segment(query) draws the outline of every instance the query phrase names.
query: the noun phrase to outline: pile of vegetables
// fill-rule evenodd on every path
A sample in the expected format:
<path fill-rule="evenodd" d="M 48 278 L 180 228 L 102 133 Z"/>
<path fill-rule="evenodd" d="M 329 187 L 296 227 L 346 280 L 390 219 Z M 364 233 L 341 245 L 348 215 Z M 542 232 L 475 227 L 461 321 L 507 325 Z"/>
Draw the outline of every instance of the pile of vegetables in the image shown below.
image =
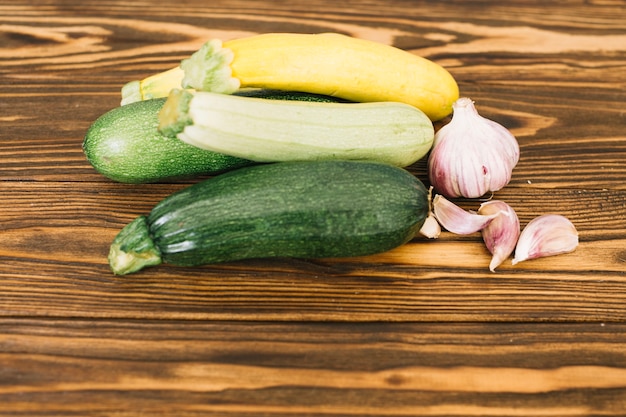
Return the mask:
<path fill-rule="evenodd" d="M 109 263 L 114 274 L 128 274 L 158 263 L 191 266 L 242 259 L 280 256 L 310 258 L 367 255 L 389 250 L 410 241 L 418 232 L 435 239 L 443 227 L 453 233 L 481 233 L 493 257 L 490 267 L 492 271 L 517 248 L 513 263 L 536 257 L 572 251 L 578 243 L 576 230 L 567 219 L 554 215 L 544 216 L 520 234 L 519 220 L 511 207 L 497 199 L 484 204 L 477 213 L 466 212 L 445 197 L 476 198 L 506 186 L 520 157 L 517 141 L 505 127 L 479 116 L 471 100 L 459 97 L 458 85 L 449 72 L 436 63 L 394 47 L 337 34 L 300 34 L 273 33 L 228 41 L 211 40 L 175 68 L 123 86 L 121 106 L 101 116 L 88 130 L 82 145 L 87 159 L 98 172 L 113 180 L 128 183 L 145 183 L 203 176 L 209 177 L 162 200 L 147 216 L 139 216 L 118 233 L 110 248 Z M 405 168 L 428 155 L 430 190 Z M 452 120 L 436 133 L 432 123 L 453 114 Z"/>

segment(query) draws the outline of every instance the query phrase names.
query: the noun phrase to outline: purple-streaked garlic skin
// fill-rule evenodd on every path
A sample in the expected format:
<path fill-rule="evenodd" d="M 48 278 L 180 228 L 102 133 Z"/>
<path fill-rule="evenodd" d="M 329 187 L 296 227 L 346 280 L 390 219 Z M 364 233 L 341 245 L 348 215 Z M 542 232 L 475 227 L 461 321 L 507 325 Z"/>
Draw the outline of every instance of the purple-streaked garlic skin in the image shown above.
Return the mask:
<path fill-rule="evenodd" d="M 441 195 L 435 195 L 432 205 L 434 216 L 443 227 L 450 232 L 461 235 L 471 234 L 481 230 L 499 214 L 482 215 L 475 213 L 469 212 L 458 206 Z"/>
<path fill-rule="evenodd" d="M 500 124 L 479 115 L 471 99 L 463 97 L 458 99 L 453 105 L 453 115 L 450 122 L 437 131 L 428 161 L 429 177 L 430 182 L 438 193 L 450 198 L 458 197 L 477 198 L 489 192 L 496 192 L 509 183 L 513 169 L 519 160 L 520 153 L 519 144 L 510 131 Z"/>
<path fill-rule="evenodd" d="M 520 235 L 515 251 L 515 255 L 512 264 L 514 265 L 522 261 L 557 255 L 571 252 L 575 250 L 579 242 L 577 230 L 570 220 L 561 215 L 555 214 L 545 214 L 533 219 L 525 226 Z"/>
<path fill-rule="evenodd" d="M 497 267 L 512 254 L 516 246 L 520 233 L 520 223 L 517 215 L 513 208 L 503 201 L 497 200 L 492 200 L 482 204 L 478 210 L 478 214 L 485 215 L 497 215 L 492 221 L 481 230 L 482 237 L 485 244 L 492 256 L 489 266 L 490 271 L 494 273 Z"/>

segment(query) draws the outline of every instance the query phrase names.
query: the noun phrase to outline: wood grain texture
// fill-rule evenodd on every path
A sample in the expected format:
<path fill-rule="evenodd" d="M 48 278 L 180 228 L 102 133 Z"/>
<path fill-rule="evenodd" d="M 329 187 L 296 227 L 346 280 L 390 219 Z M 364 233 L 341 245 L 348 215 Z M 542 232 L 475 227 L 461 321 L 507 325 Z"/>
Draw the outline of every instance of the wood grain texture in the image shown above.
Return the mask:
<path fill-rule="evenodd" d="M 31 2 L 12 0 L 0 6 L 0 416 L 420 416 L 626 416 L 626 212 L 626 8 L 623 0 L 558 1 L 344 1 L 147 1 L 143 2 L 54 0 Z M 570 254 L 511 265 L 509 260 L 493 274 L 486 268 L 490 258 L 478 234 L 458 237 L 445 232 L 436 242 L 418 236 L 407 245 L 383 254 L 349 259 L 293 260 L 252 260 L 194 268 L 162 266 L 124 277 L 111 275 L 106 260 L 109 243 L 123 226 L 171 193 L 199 180 L 147 185 L 115 184 L 94 172 L 80 149 L 85 131 L 96 118 L 119 104 L 121 85 L 176 65 L 209 38 L 231 39 L 258 33 L 281 31 L 311 33 L 334 31 L 397 46 L 445 65 L 458 81 L 462 95 L 473 98 L 480 113 L 509 127 L 520 143 L 521 159 L 508 186 L 494 195 L 514 207 L 523 225 L 539 214 L 560 212 L 571 219 L 580 233 L 580 247 Z M 426 163 L 422 159 L 408 169 L 426 182 Z M 477 210 L 479 200 L 456 200 L 464 208 Z"/>
<path fill-rule="evenodd" d="M 399 324 L 247 323 L 153 320 L 50 320 L 5 319 L 0 321 L 0 338 L 4 346 L 0 361 L 3 371 L 0 377 L 0 415 L 12 415 L 14 409 L 30 416 L 59 415 L 165 415 L 188 416 L 213 415 L 244 416 L 258 415 L 279 416 L 323 415 L 344 416 L 466 416 L 470 415 L 533 416 L 560 415 L 620 415 L 626 411 L 626 358 L 624 351 L 626 328 L 623 324 L 568 325 L 543 324 L 541 332 L 526 324 Z"/>

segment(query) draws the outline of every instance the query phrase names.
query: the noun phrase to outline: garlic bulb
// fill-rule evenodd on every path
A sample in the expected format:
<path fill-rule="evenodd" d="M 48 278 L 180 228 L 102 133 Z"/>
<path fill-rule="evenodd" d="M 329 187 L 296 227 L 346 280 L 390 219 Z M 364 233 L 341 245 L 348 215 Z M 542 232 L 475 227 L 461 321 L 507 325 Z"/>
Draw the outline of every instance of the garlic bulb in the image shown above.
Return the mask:
<path fill-rule="evenodd" d="M 491 191 L 496 191 L 504 187 L 510 181 L 513 169 L 519 160 L 520 152 L 519 145 L 515 137 L 503 126 L 478 114 L 473 102 L 468 98 L 459 98 L 453 105 L 453 116 L 451 121 L 436 133 L 433 146 L 428 160 L 429 178 L 436 191 L 447 197 L 456 197 L 477 198 Z"/>
<path fill-rule="evenodd" d="M 521 233 L 515 251 L 515 255 L 512 263 L 514 265 L 522 261 L 571 252 L 578 246 L 578 234 L 574 225 L 565 217 L 561 215 L 551 214 L 546 214 L 535 218 L 528 223 Z"/>
<path fill-rule="evenodd" d="M 497 200 L 492 200 L 481 204 L 478 210 L 478 214 L 487 215 L 497 214 L 497 216 L 486 226 L 481 230 L 484 243 L 492 256 L 489 266 L 490 272 L 495 272 L 495 268 L 499 265 L 512 254 L 516 246 L 520 233 L 520 223 L 517 215 L 513 208 L 503 201 Z"/>

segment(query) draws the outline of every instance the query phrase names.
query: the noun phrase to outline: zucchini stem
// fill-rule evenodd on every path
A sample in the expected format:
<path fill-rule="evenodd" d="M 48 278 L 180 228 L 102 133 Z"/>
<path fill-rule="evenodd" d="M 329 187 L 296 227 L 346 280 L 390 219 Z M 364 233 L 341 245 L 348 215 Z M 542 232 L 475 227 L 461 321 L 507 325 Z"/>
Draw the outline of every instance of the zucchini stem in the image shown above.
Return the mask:
<path fill-rule="evenodd" d="M 150 236 L 148 223 L 146 216 L 139 216 L 120 231 L 111 245 L 108 259 L 112 272 L 117 275 L 123 275 L 138 271 L 145 267 L 157 265 L 162 262 L 161 253 Z"/>
<path fill-rule="evenodd" d="M 240 80 L 232 76 L 232 70 L 230 65 L 234 58 L 234 53 L 231 49 L 222 47 L 222 41 L 218 39 L 214 39 L 205 43 L 199 50 L 192 54 L 189 58 L 182 61 L 180 67 L 184 72 L 184 77 L 182 81 L 182 87 L 187 88 L 194 88 L 198 90 L 226 94 L 231 94 L 235 92 L 240 88 L 241 84 Z"/>
<path fill-rule="evenodd" d="M 176 135 L 184 130 L 185 126 L 193 124 L 193 120 L 189 114 L 190 103 L 193 97 L 191 92 L 179 89 L 173 89 L 170 93 L 165 103 L 159 113 L 159 130 L 163 135 L 171 137 L 176 137 Z"/>

